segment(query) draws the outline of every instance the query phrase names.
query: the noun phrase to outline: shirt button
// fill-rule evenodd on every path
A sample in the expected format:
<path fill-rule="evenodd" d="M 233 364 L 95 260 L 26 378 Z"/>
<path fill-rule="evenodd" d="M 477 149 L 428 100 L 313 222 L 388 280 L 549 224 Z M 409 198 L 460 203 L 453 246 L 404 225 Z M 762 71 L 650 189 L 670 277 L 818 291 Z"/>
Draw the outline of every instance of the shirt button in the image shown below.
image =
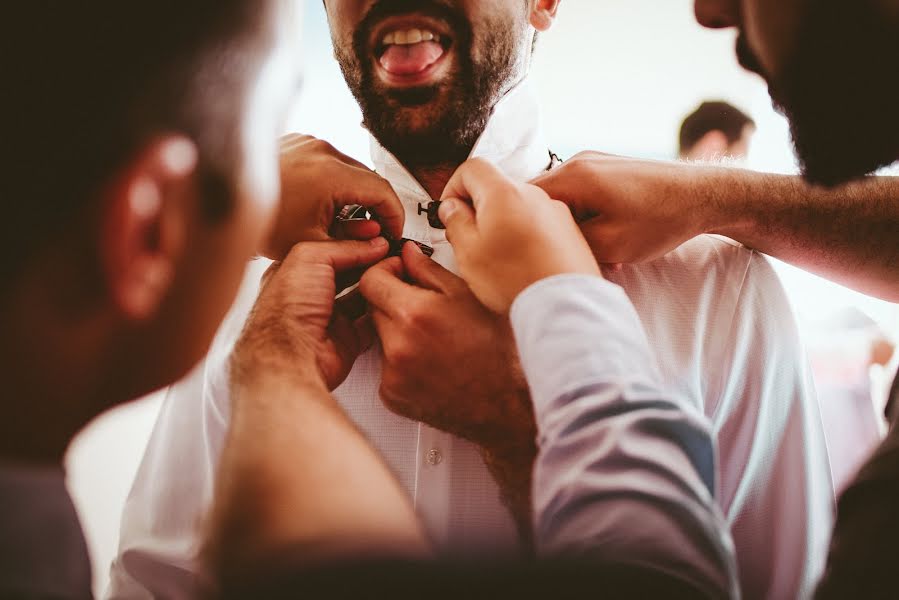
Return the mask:
<path fill-rule="evenodd" d="M 426 459 L 428 464 L 432 466 L 436 466 L 440 464 L 443 460 L 443 456 L 439 449 L 432 449 L 427 452 Z"/>

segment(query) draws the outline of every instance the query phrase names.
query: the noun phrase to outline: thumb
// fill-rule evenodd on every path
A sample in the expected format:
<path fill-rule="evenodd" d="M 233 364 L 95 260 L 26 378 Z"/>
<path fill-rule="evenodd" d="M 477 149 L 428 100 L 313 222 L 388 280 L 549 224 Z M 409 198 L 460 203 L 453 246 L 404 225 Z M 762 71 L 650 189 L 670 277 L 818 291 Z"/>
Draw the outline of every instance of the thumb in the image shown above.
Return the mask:
<path fill-rule="evenodd" d="M 387 241 L 383 238 L 379 237 L 366 241 L 332 241 L 310 242 L 297 244 L 284 261 L 284 267 L 298 265 L 325 264 L 333 268 L 335 272 L 340 272 L 355 268 L 366 267 L 384 258 L 389 248 Z"/>
<path fill-rule="evenodd" d="M 439 216 L 446 228 L 446 236 L 457 253 L 467 253 L 477 241 L 477 226 L 475 212 L 469 204 L 460 200 L 451 198 L 443 201 L 439 209 Z"/>
<path fill-rule="evenodd" d="M 452 292 L 457 288 L 460 281 L 458 277 L 430 258 L 424 255 L 414 243 L 408 243 L 404 246 L 402 257 L 406 273 L 412 282 L 423 288 L 447 294 Z"/>

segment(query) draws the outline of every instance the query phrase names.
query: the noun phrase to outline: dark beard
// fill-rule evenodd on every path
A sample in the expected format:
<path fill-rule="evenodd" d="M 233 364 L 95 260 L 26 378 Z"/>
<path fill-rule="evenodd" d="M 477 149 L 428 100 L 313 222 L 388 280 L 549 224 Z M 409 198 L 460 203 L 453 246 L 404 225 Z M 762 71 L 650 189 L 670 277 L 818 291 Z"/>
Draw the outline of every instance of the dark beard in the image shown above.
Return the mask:
<path fill-rule="evenodd" d="M 790 121 L 793 140 L 805 178 L 815 184 L 834 186 L 868 174 L 899 160 L 899 80 L 895 73 L 895 61 L 899 56 L 899 27 L 869 5 L 869 0 L 819 0 L 810 4 L 802 24 L 795 53 L 777 81 L 770 81 L 770 92 L 776 106 Z M 741 62 L 750 69 L 760 71 L 757 62 L 741 43 Z"/>
<path fill-rule="evenodd" d="M 463 162 L 484 130 L 497 101 L 512 80 L 518 50 L 516 28 L 499 19 L 482 24 L 486 37 L 478 42 L 484 57 L 477 62 L 471 54 L 475 40 L 472 27 L 464 15 L 439 1 L 409 0 L 381 0 L 372 7 L 354 34 L 352 56 L 335 43 L 335 53 L 349 87 L 361 107 L 365 126 L 385 148 L 409 169 L 426 168 Z M 368 43 L 374 27 L 385 17 L 409 12 L 418 12 L 446 21 L 453 29 L 456 64 L 443 82 L 435 86 L 406 90 L 390 90 L 381 85 L 376 78 Z"/>

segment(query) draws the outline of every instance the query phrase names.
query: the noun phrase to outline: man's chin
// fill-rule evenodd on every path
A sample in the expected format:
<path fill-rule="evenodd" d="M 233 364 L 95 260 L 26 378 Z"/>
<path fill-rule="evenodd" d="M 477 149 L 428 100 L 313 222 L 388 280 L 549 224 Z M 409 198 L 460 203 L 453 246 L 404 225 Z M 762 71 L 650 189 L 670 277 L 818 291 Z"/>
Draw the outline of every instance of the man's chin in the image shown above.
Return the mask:
<path fill-rule="evenodd" d="M 827 187 L 834 187 L 866 176 L 894 163 L 899 155 L 899 144 L 892 134 L 892 123 L 896 122 L 895 117 L 884 117 L 882 112 L 867 106 L 872 114 L 864 115 L 866 105 L 855 103 L 849 96 L 842 98 L 839 91 L 821 89 L 811 92 L 788 94 L 772 86 L 771 93 L 774 108 L 788 119 L 793 143 L 803 177 L 810 183 Z M 853 120 L 846 117 L 847 112 L 857 115 Z"/>
<path fill-rule="evenodd" d="M 860 136 L 858 131 L 849 129 L 821 129 L 817 123 L 811 123 L 806 129 L 801 122 L 792 122 L 791 127 L 794 146 L 799 160 L 802 175 L 809 183 L 826 187 L 835 187 L 862 178 L 894 163 L 896 155 L 893 146 L 883 147 L 877 145 L 876 135 Z M 862 142 L 862 138 L 872 141 L 868 144 Z"/>
<path fill-rule="evenodd" d="M 399 111 L 418 112 L 438 112 L 440 107 L 434 106 L 440 102 L 440 88 L 437 86 L 421 86 L 423 87 L 389 89 L 384 92 L 389 104 Z"/>

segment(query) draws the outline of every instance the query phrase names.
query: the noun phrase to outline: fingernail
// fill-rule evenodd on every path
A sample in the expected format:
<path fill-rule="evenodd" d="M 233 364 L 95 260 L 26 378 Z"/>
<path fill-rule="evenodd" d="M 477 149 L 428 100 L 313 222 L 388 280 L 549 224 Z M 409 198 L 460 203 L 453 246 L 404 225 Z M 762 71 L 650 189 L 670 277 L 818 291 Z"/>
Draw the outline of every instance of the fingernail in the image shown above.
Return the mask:
<path fill-rule="evenodd" d="M 371 245 L 376 248 L 381 248 L 385 247 L 389 244 L 386 239 L 382 237 L 376 237 L 369 241 Z"/>
<path fill-rule="evenodd" d="M 415 252 L 419 254 L 424 254 L 419 246 L 419 245 L 411 241 L 407 242 L 406 246 L 410 246 L 411 245 L 414 249 Z"/>
<path fill-rule="evenodd" d="M 455 200 L 450 199 L 442 202 L 438 210 L 438 216 L 443 220 L 447 219 L 457 208 Z"/>

